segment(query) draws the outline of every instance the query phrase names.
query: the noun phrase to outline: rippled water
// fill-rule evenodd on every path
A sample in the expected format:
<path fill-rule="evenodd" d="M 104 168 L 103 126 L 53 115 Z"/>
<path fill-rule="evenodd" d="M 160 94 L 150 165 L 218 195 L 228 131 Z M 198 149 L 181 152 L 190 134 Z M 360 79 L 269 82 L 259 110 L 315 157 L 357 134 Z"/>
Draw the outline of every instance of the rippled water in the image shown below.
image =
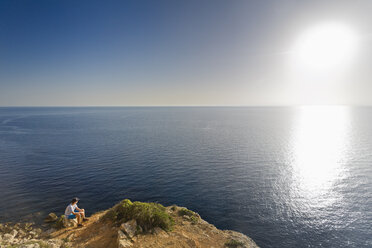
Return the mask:
<path fill-rule="evenodd" d="M 180 108 L 134 108 L 0 108 L 0 221 L 14 220 L 26 216 L 33 216 L 38 212 L 45 214 L 52 211 L 62 214 L 66 205 L 73 196 L 81 197 L 80 205 L 92 213 L 109 207 L 123 198 L 144 201 L 156 201 L 165 205 L 178 204 L 198 212 L 205 219 L 220 228 L 240 231 L 252 237 L 261 247 L 372 247 L 372 108 L 327 107 L 267 108 L 204 108 L 200 107 Z"/>

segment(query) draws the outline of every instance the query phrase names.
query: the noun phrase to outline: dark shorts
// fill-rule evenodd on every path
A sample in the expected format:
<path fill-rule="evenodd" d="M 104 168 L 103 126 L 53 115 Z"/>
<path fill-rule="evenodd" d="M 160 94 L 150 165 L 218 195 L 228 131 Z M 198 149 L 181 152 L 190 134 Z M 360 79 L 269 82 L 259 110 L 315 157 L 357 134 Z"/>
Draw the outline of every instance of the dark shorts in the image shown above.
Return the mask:
<path fill-rule="evenodd" d="M 67 219 L 74 219 L 77 217 L 75 215 L 71 213 L 71 214 L 67 216 Z M 74 212 L 80 212 L 78 210 L 74 210 Z"/>

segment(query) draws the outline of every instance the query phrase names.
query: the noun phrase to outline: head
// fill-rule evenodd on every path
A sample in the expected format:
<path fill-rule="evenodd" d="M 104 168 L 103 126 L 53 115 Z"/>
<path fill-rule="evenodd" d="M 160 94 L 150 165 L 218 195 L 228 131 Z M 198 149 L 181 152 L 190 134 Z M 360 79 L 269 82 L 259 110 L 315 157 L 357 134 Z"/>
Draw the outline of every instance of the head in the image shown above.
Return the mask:
<path fill-rule="evenodd" d="M 75 203 L 76 205 L 79 200 L 79 198 L 75 197 L 71 200 L 71 204 L 73 204 L 74 205 Z"/>

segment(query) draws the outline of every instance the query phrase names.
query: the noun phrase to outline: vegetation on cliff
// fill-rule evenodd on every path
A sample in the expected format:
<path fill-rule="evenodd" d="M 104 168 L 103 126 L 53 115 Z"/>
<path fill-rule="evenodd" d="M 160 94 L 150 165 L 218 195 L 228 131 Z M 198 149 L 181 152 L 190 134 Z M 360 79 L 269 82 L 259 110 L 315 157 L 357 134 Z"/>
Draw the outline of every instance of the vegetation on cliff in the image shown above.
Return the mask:
<path fill-rule="evenodd" d="M 133 219 L 136 220 L 137 223 L 144 232 L 148 232 L 156 227 L 159 227 L 166 231 L 170 231 L 174 225 L 174 221 L 172 217 L 166 212 L 166 208 L 162 205 L 158 203 L 149 203 L 136 201 L 132 203 L 129 199 L 125 199 L 107 211 L 107 213 L 102 217 L 105 219 L 109 219 L 115 222 L 119 225 Z"/>

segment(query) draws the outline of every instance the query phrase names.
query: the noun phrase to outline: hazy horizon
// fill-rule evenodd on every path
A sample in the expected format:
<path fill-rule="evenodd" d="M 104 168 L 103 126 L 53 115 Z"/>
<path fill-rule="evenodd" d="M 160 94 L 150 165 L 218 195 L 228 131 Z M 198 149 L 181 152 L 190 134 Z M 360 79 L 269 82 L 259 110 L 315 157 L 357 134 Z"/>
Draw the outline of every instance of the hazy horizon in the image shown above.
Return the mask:
<path fill-rule="evenodd" d="M 244 107 L 251 108 L 279 107 L 291 107 L 295 108 L 298 107 L 372 107 L 372 105 L 362 105 L 340 104 L 294 104 L 292 105 L 1 105 L 0 108 L 153 108 L 168 108 L 166 107 L 173 108 L 194 107 L 217 108 L 219 107 L 244 108 Z"/>
<path fill-rule="evenodd" d="M 371 92 L 372 44 L 372 30 L 371 1 L 282 1 L 155 1 L 78 1 L 0 1 L 0 106 L 253 106 L 335 105 L 372 106 Z"/>

